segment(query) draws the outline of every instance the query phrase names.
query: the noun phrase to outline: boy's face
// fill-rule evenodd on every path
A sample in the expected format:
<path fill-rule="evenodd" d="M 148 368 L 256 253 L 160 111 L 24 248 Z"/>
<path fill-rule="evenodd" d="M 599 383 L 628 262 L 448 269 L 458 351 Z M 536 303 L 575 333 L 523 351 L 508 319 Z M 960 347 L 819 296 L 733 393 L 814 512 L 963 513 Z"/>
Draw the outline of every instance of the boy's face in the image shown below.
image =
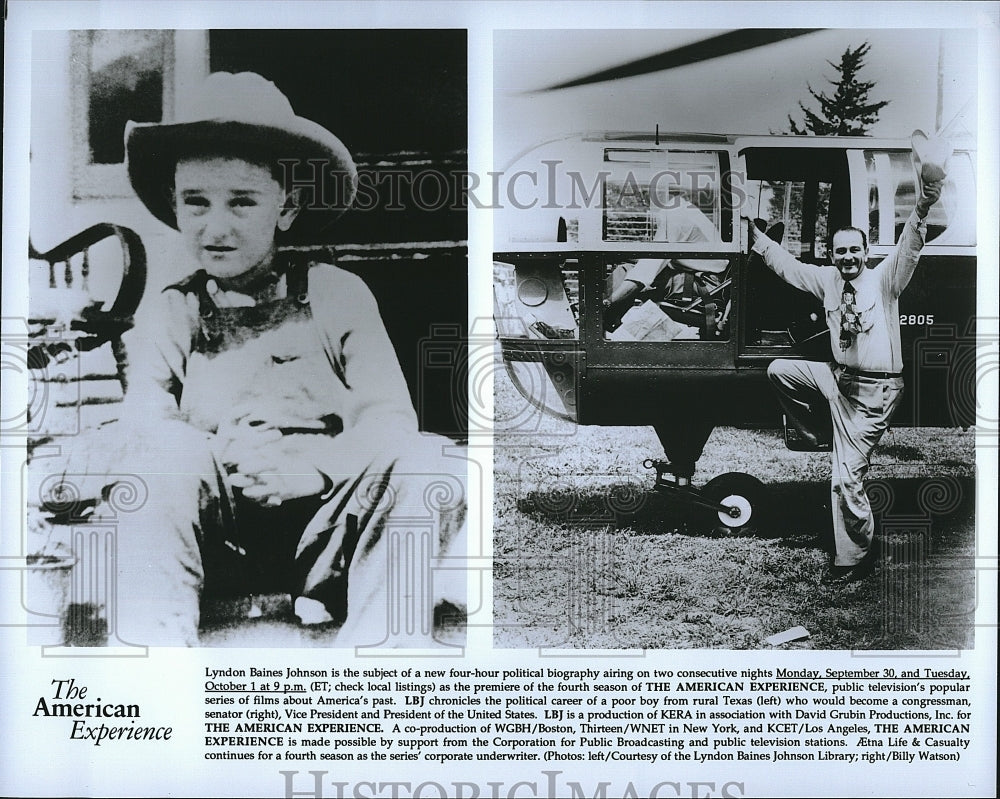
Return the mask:
<path fill-rule="evenodd" d="M 206 157 L 178 161 L 175 173 L 175 198 L 178 228 L 189 251 L 208 274 L 223 281 L 241 283 L 240 278 L 250 280 L 270 270 L 276 230 L 286 230 L 296 216 L 297 208 L 284 208 L 285 193 L 266 167 L 237 158 L 221 157 Z"/>

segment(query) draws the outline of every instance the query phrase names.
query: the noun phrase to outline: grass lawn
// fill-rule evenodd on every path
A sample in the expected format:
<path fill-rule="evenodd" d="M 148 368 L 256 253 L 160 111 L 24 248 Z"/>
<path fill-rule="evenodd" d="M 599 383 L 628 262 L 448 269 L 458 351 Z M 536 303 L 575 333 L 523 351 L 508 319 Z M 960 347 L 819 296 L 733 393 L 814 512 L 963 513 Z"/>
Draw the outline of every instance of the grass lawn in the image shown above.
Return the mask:
<path fill-rule="evenodd" d="M 829 498 L 830 454 L 787 451 L 778 432 L 716 428 L 694 476 L 698 486 L 724 471 L 747 471 L 767 484 L 774 502 L 767 526 L 754 536 L 724 535 L 704 526 L 697 517 L 651 491 L 654 474 L 641 466 L 644 459 L 663 455 L 652 428 L 578 426 L 525 411 L 525 403 L 501 370 L 495 383 L 494 610 L 496 646 L 606 649 L 769 648 L 764 638 L 801 624 L 811 635 L 781 648 L 883 650 L 972 648 L 975 603 L 974 436 L 958 430 L 922 428 L 889 431 L 874 456 L 867 486 L 880 521 L 885 562 L 872 576 L 843 588 L 819 584 L 832 546 Z"/>

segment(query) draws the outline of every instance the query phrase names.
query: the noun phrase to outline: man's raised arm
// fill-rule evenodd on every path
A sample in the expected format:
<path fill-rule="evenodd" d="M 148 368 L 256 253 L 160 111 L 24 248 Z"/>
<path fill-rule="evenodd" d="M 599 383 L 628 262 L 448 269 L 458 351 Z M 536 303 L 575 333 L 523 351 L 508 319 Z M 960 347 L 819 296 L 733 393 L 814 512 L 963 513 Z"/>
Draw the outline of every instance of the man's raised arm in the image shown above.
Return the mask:
<path fill-rule="evenodd" d="M 930 209 L 940 197 L 943 181 L 925 182 L 922 194 L 904 226 L 893 252 L 886 259 L 883 278 L 891 294 L 898 297 L 907 286 L 916 268 L 923 247 L 925 243 L 926 227 L 924 220 Z"/>
<path fill-rule="evenodd" d="M 809 292 L 821 299 L 823 298 L 822 270 L 810 265 L 806 265 L 800 262 L 779 244 L 757 230 L 752 221 L 748 220 L 749 234 L 752 250 L 760 255 L 768 267 L 788 283 L 799 289 Z"/>

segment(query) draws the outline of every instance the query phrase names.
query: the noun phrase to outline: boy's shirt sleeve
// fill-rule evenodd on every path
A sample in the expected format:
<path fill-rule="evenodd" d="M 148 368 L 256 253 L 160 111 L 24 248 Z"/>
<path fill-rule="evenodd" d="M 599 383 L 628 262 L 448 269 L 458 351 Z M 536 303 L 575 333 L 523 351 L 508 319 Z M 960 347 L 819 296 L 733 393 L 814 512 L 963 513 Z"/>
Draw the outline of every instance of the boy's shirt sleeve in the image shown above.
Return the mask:
<path fill-rule="evenodd" d="M 123 336 L 128 361 L 123 416 L 141 421 L 150 418 L 180 418 L 179 401 L 198 323 L 197 297 L 192 293 L 183 293 L 174 289 L 167 289 L 151 298 L 139 311 L 135 326 Z"/>
<path fill-rule="evenodd" d="M 332 368 L 345 388 L 345 402 L 341 415 L 344 429 L 324 449 L 324 464 L 316 464 L 326 475 L 359 473 L 370 458 L 397 445 L 402 437 L 416 433 L 418 423 L 406 382 L 373 295 L 361 279 L 336 267 L 318 266 L 311 270 L 309 291 L 314 319 L 319 325 L 326 353 Z"/>

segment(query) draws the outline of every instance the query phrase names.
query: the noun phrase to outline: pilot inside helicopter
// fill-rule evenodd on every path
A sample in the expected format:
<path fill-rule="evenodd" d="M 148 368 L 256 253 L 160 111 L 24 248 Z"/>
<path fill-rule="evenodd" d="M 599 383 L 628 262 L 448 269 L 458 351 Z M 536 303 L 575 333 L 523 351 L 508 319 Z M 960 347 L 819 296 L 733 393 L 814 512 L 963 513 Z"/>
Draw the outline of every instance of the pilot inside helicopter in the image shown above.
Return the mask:
<path fill-rule="evenodd" d="M 720 301 L 728 262 L 724 259 L 682 258 L 644 258 L 620 265 L 607 278 L 605 302 L 605 330 L 616 340 L 667 340 L 718 336 L 725 310 Z M 651 183 L 650 217 L 654 226 L 653 241 L 672 243 L 722 242 L 718 228 L 689 198 L 676 181 L 661 180 Z M 650 294 L 650 300 L 637 306 L 634 301 L 644 293 Z"/>

